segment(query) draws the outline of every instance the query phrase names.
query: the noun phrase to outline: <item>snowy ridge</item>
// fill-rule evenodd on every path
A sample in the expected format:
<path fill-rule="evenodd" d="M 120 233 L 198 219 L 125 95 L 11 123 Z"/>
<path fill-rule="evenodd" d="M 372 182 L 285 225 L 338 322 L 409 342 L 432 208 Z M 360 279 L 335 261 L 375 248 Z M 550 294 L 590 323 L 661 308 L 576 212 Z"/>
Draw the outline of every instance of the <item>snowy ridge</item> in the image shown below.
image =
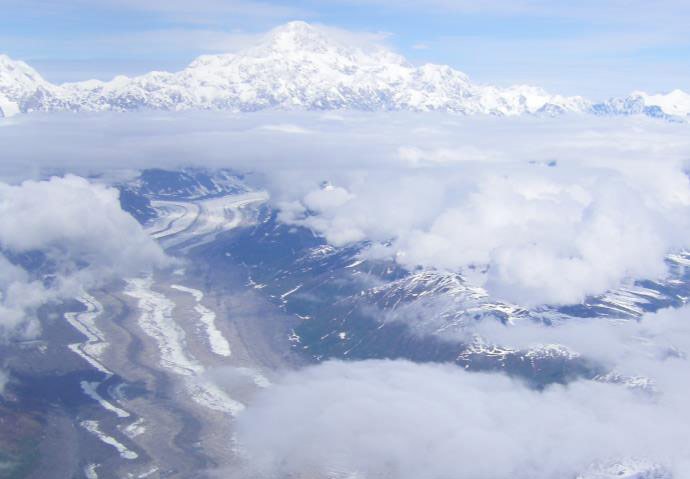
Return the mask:
<path fill-rule="evenodd" d="M 374 304 L 386 313 L 386 320 L 399 320 L 407 322 L 410 326 L 425 334 L 459 333 L 467 324 L 471 324 L 480 317 L 493 317 L 505 322 L 512 322 L 516 319 L 526 317 L 528 312 L 521 307 L 498 301 L 492 300 L 484 289 L 470 285 L 460 274 L 444 271 L 424 270 L 412 273 L 400 279 L 364 291 L 358 299 L 364 299 Z"/>
<path fill-rule="evenodd" d="M 614 384 L 620 384 L 630 389 L 642 391 L 651 395 L 658 394 L 659 392 L 654 379 L 642 376 L 629 376 L 621 374 L 615 371 L 612 371 L 605 374 L 595 376 L 592 380 Z"/>
<path fill-rule="evenodd" d="M 690 112 L 690 95 L 678 90 L 666 95 L 653 95 L 637 92 L 629 97 L 596 105 L 580 96 L 569 97 L 551 94 L 535 86 L 517 85 L 506 88 L 474 84 L 464 73 L 445 65 L 427 64 L 417 67 L 398 55 L 381 47 L 362 48 L 349 45 L 331 36 L 323 29 L 298 21 L 288 23 L 271 31 L 255 46 L 234 54 L 202 55 L 182 71 L 174 73 L 156 71 L 136 77 L 119 76 L 108 82 L 94 80 L 56 85 L 49 83 L 25 63 L 0 55 L 0 116 L 10 116 L 19 112 L 46 111 L 123 111 L 147 109 L 166 110 L 204 109 L 209 110 L 254 111 L 268 108 L 314 110 L 345 109 L 371 111 L 442 111 L 463 114 L 486 114 L 504 116 L 531 114 L 555 115 L 566 112 L 590 112 L 598 114 L 645 114 L 653 116 L 687 117 Z"/>
<path fill-rule="evenodd" d="M 158 169 L 148 169 L 143 171 L 138 179 L 127 184 L 130 189 L 135 189 L 138 193 L 162 200 L 170 199 L 179 200 L 193 200 L 248 192 L 249 190 L 243 181 L 243 177 L 229 170 L 223 169 L 210 172 L 202 168 L 187 168 L 177 171 L 170 171 Z"/>
<path fill-rule="evenodd" d="M 632 95 L 642 99 L 646 106 L 657 107 L 661 109 L 665 113 L 670 115 L 685 116 L 690 115 L 690 94 L 678 89 L 664 95 L 662 94 L 650 95 L 644 92 L 634 92 Z"/>
<path fill-rule="evenodd" d="M 649 116 L 670 119 L 687 119 L 690 114 L 690 94 L 678 89 L 665 94 L 649 94 L 645 92 L 637 91 L 633 92 L 629 96 L 621 98 L 614 98 L 600 104 L 593 105 L 592 112 L 596 114 L 609 115 L 630 115 L 641 114 Z"/>
<path fill-rule="evenodd" d="M 0 117 L 8 117 L 21 112 L 25 112 L 37 109 L 45 109 L 48 105 L 52 105 L 52 99 L 58 97 L 60 93 L 60 87 L 51 84 L 42 78 L 40 74 L 24 62 L 13 60 L 6 55 L 0 54 Z"/>

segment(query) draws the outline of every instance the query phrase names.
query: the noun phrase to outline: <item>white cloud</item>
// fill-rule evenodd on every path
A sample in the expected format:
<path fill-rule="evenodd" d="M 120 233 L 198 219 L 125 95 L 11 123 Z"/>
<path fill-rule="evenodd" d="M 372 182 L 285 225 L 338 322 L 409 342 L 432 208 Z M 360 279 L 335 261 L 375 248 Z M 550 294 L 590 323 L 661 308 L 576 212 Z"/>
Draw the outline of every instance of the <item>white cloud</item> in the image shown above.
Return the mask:
<path fill-rule="evenodd" d="M 689 126 L 639 118 L 599 118 L 584 116 L 557 118 L 466 118 L 444 114 L 371 113 L 342 113 L 337 122 L 318 114 L 287 112 L 262 112 L 249 115 L 189 112 L 89 116 L 88 121 L 72 115 L 52 115 L 16 118 L 0 129 L 0 135 L 7 157 L 0 174 L 21 176 L 27 164 L 35 168 L 59 166 L 84 173 L 110 168 L 176 167 L 183 165 L 224 166 L 257 173 L 283 210 L 282 219 L 310 227 L 338 246 L 365 239 L 392 243 L 387 254 L 408 267 L 421 266 L 458 271 L 477 264 L 490 267 L 480 280 L 497 297 L 527 304 L 576 302 L 588 294 L 599 293 L 630 278 L 656 278 L 665 274 L 664 254 L 689 246 L 690 188 L 685 171 L 690 153 Z M 319 187 L 325 179 L 333 185 L 326 191 Z M 311 134 L 283 134 L 286 130 Z"/>
<path fill-rule="evenodd" d="M 644 132 L 641 137 L 623 130 L 608 132 L 608 137 L 580 129 L 544 132 L 539 125 L 526 126 L 520 139 L 504 133 L 501 146 L 480 146 L 492 132 L 473 125 L 469 128 L 482 139 L 458 148 L 421 149 L 409 146 L 398 150 L 403 163 L 413 167 L 426 166 L 423 170 L 402 167 L 396 172 L 371 170 L 341 181 L 339 201 L 311 208 L 312 191 L 303 199 L 305 214 L 293 205 L 282 218 L 317 230 L 336 246 L 365 239 L 392 242 L 389 255 L 411 269 L 418 265 L 460 271 L 472 266 L 489 267 L 483 285 L 497 297 L 525 304 L 580 302 L 586 296 L 614 288 L 627 278 L 657 278 L 665 276 L 664 254 L 687 246 L 690 189 L 682 161 L 671 151 L 681 145 L 673 140 L 668 151 Z"/>
<path fill-rule="evenodd" d="M 546 344 L 559 344 L 595 363 L 625 375 L 648 377 L 659 382 L 662 391 L 682 386 L 687 382 L 682 377 L 690 366 L 685 357 L 690 350 L 690 308 L 684 307 L 676 310 L 667 309 L 645 315 L 638 321 L 611 320 L 603 318 L 570 318 L 566 321 L 548 326 L 528 321 L 512 325 L 506 325 L 493 321 L 480 322 L 473 325 L 471 331 L 483 337 L 488 343 L 526 351 Z"/>
<path fill-rule="evenodd" d="M 121 209 L 116 189 L 90 182 L 83 178 L 69 175 L 62 178 L 56 177 L 46 181 L 26 181 L 18 185 L 0 183 L 0 249 L 0 307 L 1 314 L 0 331 L 4 335 L 18 334 L 31 337 L 38 333 L 39 326 L 30 312 L 46 301 L 76 295 L 83 289 L 95 286 L 107 280 L 165 265 L 168 259 L 158 245 L 146 235 L 135 219 Z M 42 252 L 50 265 L 49 277 L 37 276 L 10 259 L 32 252 Z"/>
<path fill-rule="evenodd" d="M 285 374 L 259 395 L 238 419 L 238 437 L 249 470 L 268 478 L 307 472 L 316 475 L 360 473 L 353 477 L 440 478 L 452 477 L 550 479 L 556 477 L 573 478 L 595 466 L 624 462 L 632 458 L 642 464 L 659 464 L 675 478 L 690 475 L 690 447 L 684 438 L 690 415 L 687 406 L 690 341 L 690 307 L 647 314 L 639 321 L 573 320 L 554 327 L 536 323 L 508 326 L 493 322 L 480 322 L 478 331 L 499 344 L 515 348 L 528 348 L 546 344 L 561 344 L 623 376 L 646 378 L 654 385 L 655 392 L 583 379 L 537 391 L 502 374 L 468 373 L 453 364 L 417 364 L 401 361 L 330 362 Z"/>
<path fill-rule="evenodd" d="M 616 385 L 579 381 L 566 386 L 552 386 L 540 393 L 499 374 L 467 373 L 453 365 L 424 365 L 398 361 L 367 361 L 350 363 L 330 362 L 289 374 L 272 387 L 262 392 L 238 419 L 238 440 L 247 454 L 248 468 L 262 477 L 279 477 L 309 473 L 317 477 L 340 474 L 344 477 L 399 478 L 445 478 L 449 477 L 549 479 L 556 477 L 575 477 L 596 462 L 608 463 L 630 457 L 644 458 L 663 464 L 678 477 L 685 477 L 690 471 L 688 443 L 682 440 L 689 417 L 683 400 L 688 386 L 682 380 L 655 401 Z"/>

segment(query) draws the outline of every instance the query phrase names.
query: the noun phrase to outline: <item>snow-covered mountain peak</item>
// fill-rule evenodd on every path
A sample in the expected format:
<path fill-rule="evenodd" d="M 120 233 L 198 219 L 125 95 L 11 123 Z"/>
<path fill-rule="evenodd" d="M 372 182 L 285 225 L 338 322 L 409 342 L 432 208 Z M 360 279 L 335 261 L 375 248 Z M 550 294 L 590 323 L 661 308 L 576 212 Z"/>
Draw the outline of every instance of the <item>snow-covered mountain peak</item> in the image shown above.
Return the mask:
<path fill-rule="evenodd" d="M 244 58 L 272 58 L 287 62 L 308 62 L 326 64 L 341 68 L 348 68 L 389 64 L 406 65 L 405 59 L 389 50 L 375 44 L 359 45 L 339 36 L 336 30 L 331 30 L 325 27 L 311 25 L 302 21 L 293 21 L 272 30 L 255 46 L 241 53 Z"/>
<path fill-rule="evenodd" d="M 259 61 L 273 56 L 272 60 L 279 59 L 283 61 L 293 59 L 302 59 L 306 56 L 320 55 L 347 56 L 351 53 L 351 49 L 329 37 L 322 28 L 316 27 L 302 21 L 293 21 L 273 29 L 266 34 L 254 45 L 242 51 L 235 53 L 201 55 L 189 64 L 188 69 L 205 68 L 225 68 L 242 58 L 245 61 L 252 60 Z"/>
<path fill-rule="evenodd" d="M 22 61 L 14 60 L 5 54 L 0 54 L 0 74 L 6 75 L 13 74 L 23 74 L 36 75 L 40 77 L 37 72 L 30 67 Z"/>
<path fill-rule="evenodd" d="M 0 117 L 7 117 L 33 108 L 37 98 L 43 96 L 51 96 L 56 88 L 48 82 L 34 69 L 22 61 L 14 60 L 5 54 L 0 54 Z"/>
<path fill-rule="evenodd" d="M 267 108 L 313 110 L 380 110 L 441 111 L 462 114 L 486 114 L 502 116 L 529 114 L 557 115 L 566 112 L 618 115 L 642 114 L 664 117 L 686 117 L 690 112 L 690 95 L 678 90 L 666 95 L 649 95 L 641 93 L 595 105 L 580 96 L 568 97 L 551 94 L 538 87 L 520 85 L 504 88 L 473 83 L 465 74 L 446 65 L 427 64 L 417 67 L 389 49 L 362 40 L 360 36 L 327 27 L 295 21 L 278 27 L 269 32 L 252 47 L 231 54 L 201 55 L 180 73 L 153 72 L 133 78 L 119 76 L 107 82 L 93 80 L 53 86 L 26 64 L 0 55 L 0 113 L 4 116 L 18 112 L 69 110 L 74 111 L 117 111 L 147 109 L 170 110 L 206 109 L 211 110 L 254 111 Z"/>
<path fill-rule="evenodd" d="M 13 93 L 20 94 L 28 89 L 32 89 L 38 86 L 46 86 L 50 85 L 38 72 L 24 62 L 11 59 L 8 55 L 0 54 L 0 92 L 4 93 L 6 96 L 11 97 Z"/>
<path fill-rule="evenodd" d="M 264 38 L 262 44 L 278 51 L 283 51 L 290 52 L 300 50 L 305 50 L 319 52 L 323 52 L 333 47 L 334 42 L 319 29 L 303 21 L 293 21 L 276 28 L 270 31 Z"/>

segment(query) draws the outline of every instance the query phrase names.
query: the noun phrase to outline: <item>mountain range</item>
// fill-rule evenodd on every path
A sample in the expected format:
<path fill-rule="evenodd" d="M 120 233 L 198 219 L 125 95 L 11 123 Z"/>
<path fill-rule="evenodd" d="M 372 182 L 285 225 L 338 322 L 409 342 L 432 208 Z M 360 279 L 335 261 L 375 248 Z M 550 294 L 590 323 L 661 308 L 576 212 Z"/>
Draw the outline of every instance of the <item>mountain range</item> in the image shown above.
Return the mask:
<path fill-rule="evenodd" d="M 199 56 L 185 69 L 175 73 L 155 71 L 136 77 L 117 76 L 110 81 L 91 80 L 57 85 L 49 82 L 26 63 L 0 54 L 0 117 L 39 111 L 62 111 L 203 110 L 252 111 L 272 108 L 286 110 L 438 111 L 460 114 L 483 114 L 503 116 L 530 114 L 554 115 L 571 112 L 605 115 L 626 115 L 637 114 L 674 119 L 687 119 L 690 114 L 690 94 L 678 90 L 658 96 L 636 91 L 628 96 L 596 103 L 579 96 L 565 96 L 549 93 L 538 87 L 519 85 L 503 88 L 473 83 L 465 74 L 446 65 L 428 64 L 416 67 L 400 56 L 380 46 L 353 46 L 330 34 L 324 29 L 296 20 L 274 29 L 253 46 L 237 53 Z"/>

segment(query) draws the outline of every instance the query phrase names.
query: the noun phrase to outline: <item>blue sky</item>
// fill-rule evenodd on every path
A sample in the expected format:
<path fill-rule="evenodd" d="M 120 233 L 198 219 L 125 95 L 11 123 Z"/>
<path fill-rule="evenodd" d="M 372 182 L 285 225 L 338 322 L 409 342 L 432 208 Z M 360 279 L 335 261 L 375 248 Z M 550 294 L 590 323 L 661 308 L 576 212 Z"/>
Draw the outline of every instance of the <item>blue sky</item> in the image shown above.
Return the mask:
<path fill-rule="evenodd" d="M 481 2 L 462 0 L 400 0 L 264 1 L 240 0 L 0 0 L 0 51 L 30 63 L 52 82 L 93 78 L 107 79 L 119 73 L 136 74 L 156 69 L 179 70 L 199 54 L 232 51 L 251 43 L 260 33 L 289 20 L 297 19 L 334 26 L 374 36 L 415 63 L 446 63 L 466 73 L 476 81 L 495 84 L 530 83 L 564 94 L 581 94 L 597 99 L 641 89 L 654 92 L 678 88 L 690 91 L 690 3 L 686 0 L 580 0 L 576 2 L 536 0 L 485 0 Z"/>

